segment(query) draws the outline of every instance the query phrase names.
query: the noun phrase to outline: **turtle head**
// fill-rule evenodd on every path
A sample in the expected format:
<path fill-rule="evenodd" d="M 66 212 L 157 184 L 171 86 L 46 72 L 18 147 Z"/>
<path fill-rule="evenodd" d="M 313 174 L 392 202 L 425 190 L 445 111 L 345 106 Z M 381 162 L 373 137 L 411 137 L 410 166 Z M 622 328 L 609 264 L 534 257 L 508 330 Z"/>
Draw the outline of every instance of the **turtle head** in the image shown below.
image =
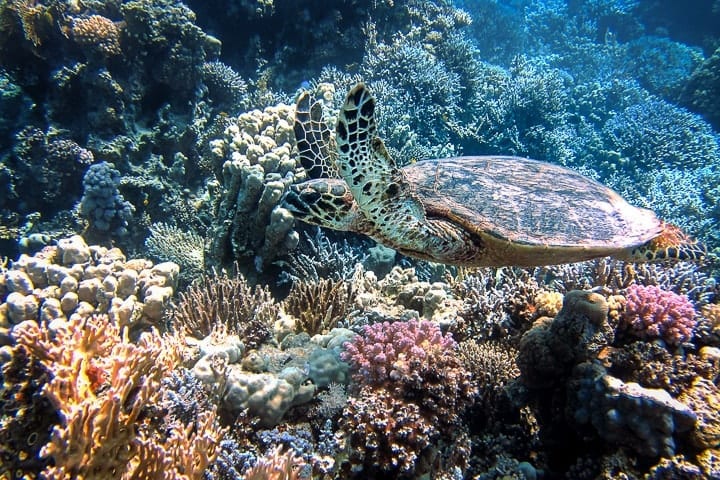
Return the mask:
<path fill-rule="evenodd" d="M 359 211 L 352 195 L 345 182 L 339 179 L 327 178 L 311 180 L 291 186 L 284 200 L 284 207 L 294 214 L 295 218 L 304 222 L 336 230 L 347 231 L 356 231 L 359 218 Z"/>

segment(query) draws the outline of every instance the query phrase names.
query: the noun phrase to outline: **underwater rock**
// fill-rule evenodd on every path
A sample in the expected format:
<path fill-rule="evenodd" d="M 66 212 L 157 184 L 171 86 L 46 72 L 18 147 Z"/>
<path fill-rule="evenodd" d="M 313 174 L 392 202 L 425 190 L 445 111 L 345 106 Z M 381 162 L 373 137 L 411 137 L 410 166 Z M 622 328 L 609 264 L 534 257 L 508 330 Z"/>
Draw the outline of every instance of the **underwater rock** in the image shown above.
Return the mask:
<path fill-rule="evenodd" d="M 697 377 L 693 382 L 690 388 L 682 393 L 678 398 L 679 401 L 689 406 L 697 416 L 697 423 L 694 429 L 690 433 L 690 439 L 697 448 L 703 449 L 720 447 L 720 389 L 711 381 L 701 377 Z"/>
<path fill-rule="evenodd" d="M 602 295 L 588 291 L 575 290 L 567 293 L 564 298 L 562 308 L 554 319 L 543 317 L 535 322 L 535 325 L 522 336 L 519 346 L 519 354 L 517 362 L 521 372 L 522 383 L 532 388 L 545 388 L 562 383 L 576 364 L 591 358 L 603 347 L 611 343 L 614 337 L 613 331 L 607 321 L 608 304 Z"/>
<path fill-rule="evenodd" d="M 673 434 L 687 432 L 694 426 L 698 416 L 687 405 L 671 397 L 666 390 L 645 388 L 634 382 L 625 383 L 618 378 L 608 375 L 603 367 L 587 362 L 576 365 L 568 387 L 567 417 L 581 426 L 591 424 L 606 442 L 628 446 L 641 455 L 649 457 L 664 456 L 669 457 L 674 455 L 676 446 Z"/>

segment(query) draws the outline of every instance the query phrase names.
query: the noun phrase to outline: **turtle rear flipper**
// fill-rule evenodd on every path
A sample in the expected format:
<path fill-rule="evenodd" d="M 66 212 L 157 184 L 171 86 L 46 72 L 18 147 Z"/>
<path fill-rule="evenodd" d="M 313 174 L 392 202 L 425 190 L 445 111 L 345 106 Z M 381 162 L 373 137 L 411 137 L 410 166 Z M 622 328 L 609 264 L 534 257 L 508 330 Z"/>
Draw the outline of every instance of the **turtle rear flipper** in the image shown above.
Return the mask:
<path fill-rule="evenodd" d="M 627 260 L 635 262 L 651 262 L 667 260 L 696 261 L 703 259 L 707 254 L 707 249 L 705 245 L 694 240 L 687 235 L 678 227 L 665 221 L 662 225 L 662 230 L 659 235 L 638 247 L 634 247 L 627 250 Z"/>
<path fill-rule="evenodd" d="M 294 125 L 294 130 L 300 161 L 309 179 L 328 178 L 338 178 L 339 174 L 335 164 L 336 152 L 331 128 L 323 118 L 322 102 L 318 100 L 312 101 L 310 92 L 305 91 L 297 98 Z"/>

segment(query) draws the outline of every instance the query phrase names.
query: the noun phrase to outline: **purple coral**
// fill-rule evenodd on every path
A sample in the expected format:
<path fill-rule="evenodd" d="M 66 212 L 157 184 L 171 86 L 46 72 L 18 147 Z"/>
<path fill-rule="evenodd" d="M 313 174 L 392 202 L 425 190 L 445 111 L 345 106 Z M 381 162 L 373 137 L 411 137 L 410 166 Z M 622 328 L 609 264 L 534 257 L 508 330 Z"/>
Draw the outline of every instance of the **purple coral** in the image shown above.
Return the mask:
<path fill-rule="evenodd" d="M 463 456 L 449 453 L 469 450 L 461 417 L 464 411 L 475 399 L 477 392 L 470 375 L 459 359 L 457 345 L 449 334 L 443 335 L 438 326 L 430 321 L 411 320 L 406 322 L 380 323 L 364 327 L 364 334 L 345 344 L 342 359 L 350 363 L 355 384 L 349 389 L 354 391 L 342 415 L 341 428 L 346 434 L 352 451 L 350 462 L 355 465 L 362 465 L 367 478 L 388 478 L 388 472 L 400 473 L 401 478 L 419 477 L 428 472 L 423 470 L 434 464 L 435 449 L 428 449 L 428 445 L 443 445 L 446 452 L 439 454 L 451 460 L 449 464 L 464 462 Z"/>
<path fill-rule="evenodd" d="M 342 354 L 342 359 L 350 363 L 354 371 L 353 379 L 364 384 L 380 385 L 389 380 L 396 381 L 406 380 L 415 372 L 435 366 L 441 368 L 436 362 L 442 357 L 455 350 L 457 343 L 448 335 L 443 335 L 438 326 L 432 322 L 412 320 L 411 321 L 390 323 L 386 322 L 369 325 L 364 328 L 364 334 L 345 344 L 345 350 Z"/>
<path fill-rule="evenodd" d="M 625 326 L 636 336 L 643 339 L 661 338 L 670 345 L 677 345 L 691 339 L 695 327 L 697 323 L 695 311 L 692 303 L 687 296 L 664 290 L 656 286 L 632 285 L 625 290 L 626 304 L 622 320 Z"/>

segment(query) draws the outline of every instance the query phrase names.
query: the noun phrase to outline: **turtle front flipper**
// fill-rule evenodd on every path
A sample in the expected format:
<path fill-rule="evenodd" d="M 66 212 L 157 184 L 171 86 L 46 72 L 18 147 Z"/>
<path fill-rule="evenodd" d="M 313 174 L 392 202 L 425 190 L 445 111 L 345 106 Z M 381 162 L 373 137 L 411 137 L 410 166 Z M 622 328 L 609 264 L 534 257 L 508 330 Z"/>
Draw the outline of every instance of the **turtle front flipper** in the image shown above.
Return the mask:
<path fill-rule="evenodd" d="M 707 249 L 705 245 L 694 240 L 687 235 L 678 227 L 672 224 L 664 222 L 662 225 L 662 230 L 660 234 L 640 246 L 634 247 L 627 249 L 626 255 L 621 259 L 634 262 L 651 262 L 667 260 L 692 261 L 697 261 L 703 259 L 707 254 Z"/>
<path fill-rule="evenodd" d="M 336 139 L 338 154 L 337 165 L 341 175 L 348 185 L 360 209 L 371 223 L 375 223 L 380 231 L 384 231 L 388 228 L 397 228 L 399 222 L 425 222 L 424 208 L 400 170 L 390 156 L 380 138 L 376 136 L 375 100 L 364 84 L 360 82 L 348 94 L 345 103 L 340 112 L 336 129 Z"/>
<path fill-rule="evenodd" d="M 312 179 L 321 178 L 338 178 L 339 176 L 335 163 L 336 152 L 331 128 L 323 118 L 322 102 L 318 100 L 312 101 L 310 92 L 306 91 L 301 93 L 296 102 L 294 125 L 294 130 L 300 161 L 308 177 Z"/>

